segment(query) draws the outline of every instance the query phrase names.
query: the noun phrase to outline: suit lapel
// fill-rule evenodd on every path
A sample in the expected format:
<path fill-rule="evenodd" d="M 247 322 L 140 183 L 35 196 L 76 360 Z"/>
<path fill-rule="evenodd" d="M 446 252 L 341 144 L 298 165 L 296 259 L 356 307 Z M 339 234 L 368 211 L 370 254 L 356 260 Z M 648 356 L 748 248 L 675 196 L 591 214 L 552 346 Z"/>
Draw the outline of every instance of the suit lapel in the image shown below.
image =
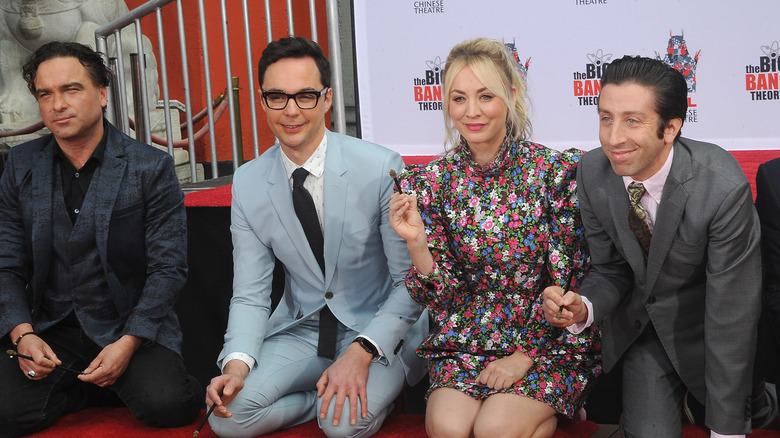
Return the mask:
<path fill-rule="evenodd" d="M 34 266 L 36 266 L 33 291 L 43 291 L 45 279 L 48 274 L 51 254 L 52 236 L 52 216 L 51 212 L 53 207 L 53 177 L 56 173 L 53 164 L 55 142 L 52 135 L 52 139 L 35 154 L 35 161 L 32 166 L 32 202 L 34 206 L 32 211 L 44 213 L 32 215 L 32 234 Z M 42 293 L 34 297 L 34 308 L 38 308 L 38 303 L 42 297 Z"/>
<path fill-rule="evenodd" d="M 688 193 L 682 185 L 692 178 L 691 157 L 689 151 L 678 142 L 675 142 L 672 167 L 665 183 L 661 202 L 657 212 L 647 267 L 648 271 L 646 282 L 648 291 L 652 291 L 675 236 L 688 199 Z"/>
<path fill-rule="evenodd" d="M 341 246 L 344 226 L 347 216 L 346 206 L 349 181 L 345 176 L 347 169 L 342 156 L 341 143 L 328 130 L 326 134 L 328 138 L 327 151 L 325 160 L 324 183 L 324 228 L 325 232 L 324 239 L 324 255 L 326 262 L 326 286 L 331 280 L 335 270 L 335 262 L 327 263 L 328 259 L 332 261 L 338 260 L 339 252 Z"/>
<path fill-rule="evenodd" d="M 104 160 L 90 185 L 90 192 L 94 191 L 94 223 L 97 249 L 102 260 L 107 260 L 107 245 L 109 225 L 115 202 L 119 192 L 127 163 L 125 159 L 124 142 L 116 129 L 106 124 L 108 131 Z"/>
<path fill-rule="evenodd" d="M 290 183 L 281 156 L 281 148 L 277 148 L 275 157 L 271 158 L 277 162 L 272 167 L 266 179 L 269 184 L 269 195 L 271 203 L 284 229 L 289 236 L 290 240 L 313 275 L 324 281 L 320 267 L 312 251 L 295 211 L 292 201 L 292 195 Z"/>

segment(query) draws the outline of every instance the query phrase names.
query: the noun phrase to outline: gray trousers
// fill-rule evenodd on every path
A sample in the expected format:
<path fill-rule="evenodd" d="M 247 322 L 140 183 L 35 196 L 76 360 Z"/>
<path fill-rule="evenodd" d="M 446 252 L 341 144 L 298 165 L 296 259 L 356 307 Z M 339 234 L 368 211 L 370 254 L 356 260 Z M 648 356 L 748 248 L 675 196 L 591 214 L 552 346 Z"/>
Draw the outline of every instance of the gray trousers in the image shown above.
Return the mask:
<path fill-rule="evenodd" d="M 683 406 L 686 388 L 667 356 L 660 341 L 654 333 L 643 333 L 625 353 L 623 361 L 623 410 L 620 423 L 623 438 L 634 438 L 681 437 Z M 757 375 L 752 390 L 752 423 L 754 428 L 761 428 L 773 421 L 778 416 L 778 403 L 774 385 L 766 384 L 761 375 Z M 698 424 L 703 422 L 704 418 L 696 418 Z"/>

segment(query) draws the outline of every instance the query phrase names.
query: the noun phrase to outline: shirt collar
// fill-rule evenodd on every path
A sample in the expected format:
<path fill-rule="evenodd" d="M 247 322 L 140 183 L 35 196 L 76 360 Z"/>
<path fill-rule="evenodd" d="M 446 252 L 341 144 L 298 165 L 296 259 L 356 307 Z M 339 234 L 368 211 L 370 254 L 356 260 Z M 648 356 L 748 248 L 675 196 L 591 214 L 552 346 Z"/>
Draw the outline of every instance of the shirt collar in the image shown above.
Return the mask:
<path fill-rule="evenodd" d="M 327 146 L 327 135 L 324 135 L 320 143 L 317 148 L 307 160 L 300 166 L 295 163 L 282 151 L 281 155 L 283 164 L 287 173 L 288 179 L 292 180 L 292 173 L 299 167 L 303 167 L 305 169 L 312 175 L 317 178 L 321 177 L 324 172 L 324 165 Z"/>
<path fill-rule="evenodd" d="M 655 174 L 646 180 L 641 182 L 644 186 L 648 195 L 652 197 L 658 204 L 660 204 L 665 183 L 670 172 L 674 153 L 674 147 L 672 147 L 662 168 Z M 629 184 L 635 181 L 629 176 L 624 176 L 623 179 L 624 185 L 627 189 Z"/>
<path fill-rule="evenodd" d="M 103 122 L 104 126 L 104 130 L 103 135 L 95 150 L 93 152 L 90 157 L 87 161 L 84 166 L 85 168 L 93 159 L 98 164 L 102 163 L 105 153 L 106 149 L 108 129 L 107 130 L 106 123 L 107 123 L 104 118 Z M 55 151 L 55 156 L 61 160 L 70 163 L 55 138 L 54 142 L 56 146 Z M 80 168 L 75 170 L 81 170 Z"/>

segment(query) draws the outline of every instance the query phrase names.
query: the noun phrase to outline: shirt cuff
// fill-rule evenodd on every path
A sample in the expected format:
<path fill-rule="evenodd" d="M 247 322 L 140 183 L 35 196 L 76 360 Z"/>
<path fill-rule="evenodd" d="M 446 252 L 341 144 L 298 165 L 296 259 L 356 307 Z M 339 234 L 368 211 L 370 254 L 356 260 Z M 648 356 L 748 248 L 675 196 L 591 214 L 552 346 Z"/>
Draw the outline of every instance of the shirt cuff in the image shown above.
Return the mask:
<path fill-rule="evenodd" d="M 722 435 L 714 431 L 711 431 L 711 433 L 710 438 L 743 438 L 747 437 L 744 434 L 740 435 Z"/>
<path fill-rule="evenodd" d="M 585 321 L 579 322 L 567 327 L 568 331 L 573 334 L 579 334 L 594 323 L 593 314 L 593 306 L 586 296 L 581 296 L 584 305 L 586 306 L 588 315 Z"/>
<path fill-rule="evenodd" d="M 221 371 L 224 372 L 224 367 L 232 360 L 239 360 L 245 363 L 249 367 L 250 373 L 253 368 L 255 364 L 255 359 L 251 356 L 245 353 L 239 352 L 234 352 L 229 354 L 223 359 L 221 367 Z"/>

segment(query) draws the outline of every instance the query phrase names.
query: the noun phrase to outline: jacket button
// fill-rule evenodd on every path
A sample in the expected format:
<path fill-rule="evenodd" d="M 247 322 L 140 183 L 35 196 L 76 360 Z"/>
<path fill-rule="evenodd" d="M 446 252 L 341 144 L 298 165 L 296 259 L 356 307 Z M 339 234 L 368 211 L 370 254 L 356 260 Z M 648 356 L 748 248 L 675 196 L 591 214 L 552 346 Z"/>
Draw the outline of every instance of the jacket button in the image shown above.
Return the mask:
<path fill-rule="evenodd" d="M 327 291 L 329 292 L 326 292 L 325 297 L 327 299 L 331 299 L 333 297 L 333 293 L 331 291 Z"/>
<path fill-rule="evenodd" d="M 641 329 L 642 325 L 640 321 L 639 320 L 635 320 L 635 328 L 637 329 Z"/>
<path fill-rule="evenodd" d="M 656 301 L 656 297 L 651 295 L 651 296 L 648 297 L 647 302 L 649 304 L 654 304 Z"/>

